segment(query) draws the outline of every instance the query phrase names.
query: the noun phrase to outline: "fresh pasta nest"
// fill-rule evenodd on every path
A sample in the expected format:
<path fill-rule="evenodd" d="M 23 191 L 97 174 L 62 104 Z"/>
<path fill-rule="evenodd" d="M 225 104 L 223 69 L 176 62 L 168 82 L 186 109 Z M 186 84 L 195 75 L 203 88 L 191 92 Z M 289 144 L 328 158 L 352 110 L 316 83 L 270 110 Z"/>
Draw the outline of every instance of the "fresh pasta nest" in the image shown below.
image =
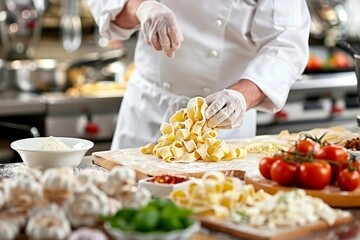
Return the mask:
<path fill-rule="evenodd" d="M 162 159 L 167 162 L 191 162 L 199 160 L 210 161 L 229 160 L 237 158 L 245 158 L 247 154 L 247 151 L 238 147 L 234 148 L 230 148 L 228 144 L 223 140 L 217 139 L 217 129 L 208 127 L 205 115 L 205 111 L 207 107 L 205 99 L 201 97 L 197 97 L 189 100 L 187 107 L 179 110 L 170 118 L 170 123 L 162 123 L 160 130 L 163 135 L 159 137 L 157 145 L 150 143 L 141 149 L 142 153 L 147 154 L 152 154 Z"/>

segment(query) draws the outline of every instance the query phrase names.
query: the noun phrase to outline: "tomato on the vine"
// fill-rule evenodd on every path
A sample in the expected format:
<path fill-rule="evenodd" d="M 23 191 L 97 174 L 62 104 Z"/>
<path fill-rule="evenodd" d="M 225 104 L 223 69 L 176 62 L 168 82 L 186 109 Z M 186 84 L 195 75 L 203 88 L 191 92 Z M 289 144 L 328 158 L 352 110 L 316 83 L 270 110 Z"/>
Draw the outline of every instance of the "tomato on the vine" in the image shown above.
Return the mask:
<path fill-rule="evenodd" d="M 326 161 L 322 160 L 316 160 L 314 161 L 301 163 L 299 167 L 299 186 L 302 188 L 310 189 L 314 189 L 318 190 L 323 189 L 328 185 L 329 185 L 331 178 L 331 168 L 330 164 Z"/>
<path fill-rule="evenodd" d="M 346 191 L 352 191 L 356 189 L 359 185 L 360 180 L 360 176 L 359 172 L 355 171 L 356 170 L 351 170 L 348 168 L 341 170 L 337 178 L 337 183 L 341 190 Z"/>
<path fill-rule="evenodd" d="M 290 186 L 295 185 L 298 175 L 298 165 L 296 164 L 290 163 L 286 161 L 282 160 L 276 160 L 272 165 L 270 170 L 271 176 L 272 179 L 280 185 L 283 186 Z"/>
<path fill-rule="evenodd" d="M 356 171 L 360 173 L 360 160 L 353 160 L 352 162 L 351 160 L 351 165 Z"/>
<path fill-rule="evenodd" d="M 276 161 L 281 159 L 281 157 L 279 156 L 265 156 L 264 158 L 263 156 L 259 162 L 259 170 L 262 176 L 267 179 L 271 180 L 271 174 L 270 172 L 272 164 Z"/>
<path fill-rule="evenodd" d="M 297 154 L 301 156 L 311 156 L 317 152 L 320 148 L 320 146 L 318 143 L 308 139 L 304 139 L 297 142 L 289 148 L 288 152 L 291 153 Z"/>
<path fill-rule="evenodd" d="M 349 157 L 348 151 L 343 146 L 337 145 L 326 145 L 322 147 L 321 147 L 319 151 L 317 151 L 314 155 L 315 158 L 318 159 L 328 160 L 331 165 L 331 169 L 332 173 L 331 182 L 333 184 L 335 183 L 340 170 L 343 167 L 341 166 L 347 164 Z"/>

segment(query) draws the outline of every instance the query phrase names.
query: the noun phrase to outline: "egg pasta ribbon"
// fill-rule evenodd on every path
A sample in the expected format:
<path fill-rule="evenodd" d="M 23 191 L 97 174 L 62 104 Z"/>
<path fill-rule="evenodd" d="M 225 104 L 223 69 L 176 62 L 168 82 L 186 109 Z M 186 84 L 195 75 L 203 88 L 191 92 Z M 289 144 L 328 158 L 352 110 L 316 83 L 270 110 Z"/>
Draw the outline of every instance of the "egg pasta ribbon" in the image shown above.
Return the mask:
<path fill-rule="evenodd" d="M 169 119 L 169 123 L 165 122 L 161 125 L 160 130 L 163 136 L 160 136 L 156 145 L 150 143 L 143 147 L 142 146 L 141 152 L 145 154 L 152 154 L 162 159 L 167 162 L 191 162 L 199 160 L 210 161 L 229 160 L 237 158 L 245 158 L 247 154 L 246 149 L 236 148 L 230 148 L 228 144 L 223 140 L 217 139 L 217 129 L 208 127 L 205 115 L 205 111 L 207 107 L 205 99 L 201 97 L 195 97 L 188 102 L 187 108 L 180 109 Z"/>
<path fill-rule="evenodd" d="M 256 191 L 252 185 L 246 185 L 239 179 L 234 177 L 226 176 L 222 172 L 214 171 L 209 171 L 203 175 L 200 179 L 194 179 L 186 189 L 176 189 L 170 193 L 169 198 L 173 200 L 176 204 L 192 210 L 194 214 L 198 216 L 219 219 L 230 219 L 233 213 L 241 206 L 251 206 L 270 197 L 271 196 L 262 190 Z"/>

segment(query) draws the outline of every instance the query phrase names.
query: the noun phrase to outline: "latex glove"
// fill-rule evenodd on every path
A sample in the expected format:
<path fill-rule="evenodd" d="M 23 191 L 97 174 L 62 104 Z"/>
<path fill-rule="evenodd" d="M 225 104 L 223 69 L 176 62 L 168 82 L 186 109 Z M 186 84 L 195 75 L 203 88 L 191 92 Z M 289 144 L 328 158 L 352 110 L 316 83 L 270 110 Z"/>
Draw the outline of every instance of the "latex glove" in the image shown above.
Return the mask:
<path fill-rule="evenodd" d="M 156 1 L 149 0 L 141 3 L 137 10 L 136 15 L 140 22 L 145 41 L 156 50 L 160 51 L 162 50 L 169 57 L 173 57 L 176 50 L 180 47 L 183 37 L 181 32 L 177 24 L 175 16 L 173 12 L 169 8 L 162 4 Z"/>
<path fill-rule="evenodd" d="M 235 90 L 227 89 L 214 93 L 205 98 L 208 105 L 205 114 L 208 121 L 208 126 L 226 129 L 237 128 L 241 126 L 243 121 L 245 110 L 246 112 L 247 105 L 243 94 Z"/>

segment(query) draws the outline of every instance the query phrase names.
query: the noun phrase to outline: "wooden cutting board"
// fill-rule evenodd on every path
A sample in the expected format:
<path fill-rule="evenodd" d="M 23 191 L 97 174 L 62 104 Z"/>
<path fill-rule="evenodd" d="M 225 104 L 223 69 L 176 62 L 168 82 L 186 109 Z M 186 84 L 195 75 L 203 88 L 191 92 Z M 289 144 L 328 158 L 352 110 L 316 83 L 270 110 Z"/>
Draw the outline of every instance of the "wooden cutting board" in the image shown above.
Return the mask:
<path fill-rule="evenodd" d="M 339 217 L 334 224 L 335 225 L 330 226 L 324 221 L 319 221 L 315 223 L 305 225 L 296 227 L 280 228 L 275 229 L 263 228 L 257 228 L 247 225 L 243 224 L 239 224 L 223 221 L 219 221 L 204 219 L 200 219 L 202 226 L 210 229 L 222 232 L 227 233 L 233 236 L 241 239 L 264 240 L 289 240 L 310 235 L 315 233 L 318 233 L 327 229 L 336 227 L 351 222 L 353 219 L 352 215 L 348 212 L 345 212 L 346 215 Z"/>
<path fill-rule="evenodd" d="M 333 207 L 350 208 L 356 207 L 360 207 L 360 186 L 355 190 L 350 192 L 346 191 L 341 191 L 338 187 L 332 186 L 328 186 L 322 190 L 305 190 L 307 194 L 311 196 L 320 198 L 329 205 Z M 279 191 L 289 191 L 295 189 L 292 187 L 285 187 L 278 185 L 275 181 L 265 179 L 261 175 L 257 174 L 254 175 L 250 174 L 245 177 L 245 183 L 254 185 L 255 190 L 263 189 L 266 193 L 273 194 Z"/>
<path fill-rule="evenodd" d="M 119 150 L 96 152 L 92 153 L 92 159 L 93 163 L 106 169 L 111 169 L 116 166 L 128 166 L 134 169 L 137 174 L 137 179 L 141 179 L 150 176 L 165 174 L 177 174 L 192 177 L 201 177 L 206 171 L 223 171 L 226 175 L 238 177 L 243 180 L 245 173 L 258 173 L 258 163 L 260 158 L 259 155 L 254 154 L 254 155 L 249 154 L 245 159 L 235 159 L 226 161 L 224 160 L 216 162 L 197 161 L 189 163 L 171 163 L 165 162 L 155 156 L 141 153 L 141 148 L 131 148 Z"/>

